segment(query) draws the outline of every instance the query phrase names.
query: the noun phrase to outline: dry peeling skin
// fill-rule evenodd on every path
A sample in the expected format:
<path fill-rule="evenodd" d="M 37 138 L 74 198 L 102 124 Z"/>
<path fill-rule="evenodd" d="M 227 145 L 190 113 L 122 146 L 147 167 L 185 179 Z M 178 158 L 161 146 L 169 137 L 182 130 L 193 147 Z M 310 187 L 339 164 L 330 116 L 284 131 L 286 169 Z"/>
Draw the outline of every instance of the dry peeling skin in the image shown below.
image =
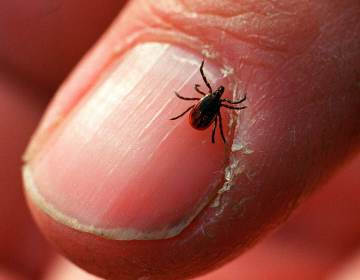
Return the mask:
<path fill-rule="evenodd" d="M 359 132 L 360 97 L 356 85 L 355 69 L 360 63 L 360 50 L 358 17 L 359 3 L 350 0 L 327 4 L 316 1 L 242 1 L 235 3 L 196 1 L 165 1 L 148 1 L 128 7 L 127 13 L 115 23 L 112 30 L 63 87 L 35 138 L 24 173 L 28 196 L 36 219 L 47 235 L 68 258 L 89 271 L 108 279 L 134 279 L 143 277 L 153 279 L 181 279 L 205 272 L 235 256 L 250 246 L 269 229 L 284 219 L 300 200 L 326 172 L 338 164 L 357 143 Z M 227 97 L 240 97 L 243 92 L 230 90 L 246 88 L 248 108 L 239 114 L 224 114 L 229 145 L 224 148 L 218 136 L 216 146 L 210 143 L 210 130 L 200 132 L 190 128 L 186 118 L 168 121 L 191 105 L 174 97 L 173 89 L 187 96 L 194 94 L 193 85 L 200 82 L 198 68 L 203 50 L 210 50 L 217 58 L 206 60 L 206 74 L 214 84 L 224 84 L 228 90 Z M 224 80 L 219 80 L 223 75 L 220 69 L 231 69 L 232 73 Z M 125 48 L 137 45 L 128 53 Z M 93 74 L 86 74 L 89 69 L 94 69 Z M 52 121 L 63 120 L 54 126 Z M 119 50 L 114 56 L 112 49 Z M 37 139 L 43 144 L 40 149 Z"/>

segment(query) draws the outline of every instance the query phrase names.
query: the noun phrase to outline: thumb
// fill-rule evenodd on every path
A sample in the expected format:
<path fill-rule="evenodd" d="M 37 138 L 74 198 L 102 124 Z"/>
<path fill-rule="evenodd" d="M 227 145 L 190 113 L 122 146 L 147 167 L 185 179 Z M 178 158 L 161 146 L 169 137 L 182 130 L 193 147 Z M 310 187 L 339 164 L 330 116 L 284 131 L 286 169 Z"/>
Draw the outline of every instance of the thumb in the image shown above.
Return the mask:
<path fill-rule="evenodd" d="M 355 24 L 360 7 L 358 1 L 349 1 L 334 4 L 330 1 L 279 1 L 273 2 L 247 1 L 237 4 L 231 2 L 135 1 L 126 9 L 95 48 L 79 66 L 62 88 L 49 109 L 25 156 L 24 176 L 27 195 L 34 215 L 45 233 L 67 257 L 94 274 L 111 279 L 181 279 L 203 273 L 239 253 L 252 244 L 272 226 L 285 218 L 303 196 L 326 174 L 354 150 L 359 138 L 360 96 L 355 72 L 359 69 L 360 53 L 359 25 Z M 224 98 L 238 99 L 247 93 L 246 109 L 239 111 L 221 108 L 226 146 L 222 143 L 220 135 L 216 130 L 216 144 L 211 143 L 211 130 L 199 131 L 192 128 L 185 117 L 173 121 L 169 120 L 193 104 L 176 98 L 174 91 L 191 98 L 201 97 L 192 87 L 201 83 L 200 90 L 207 91 L 198 69 L 205 55 L 205 75 L 214 89 L 221 85 L 225 87 Z"/>

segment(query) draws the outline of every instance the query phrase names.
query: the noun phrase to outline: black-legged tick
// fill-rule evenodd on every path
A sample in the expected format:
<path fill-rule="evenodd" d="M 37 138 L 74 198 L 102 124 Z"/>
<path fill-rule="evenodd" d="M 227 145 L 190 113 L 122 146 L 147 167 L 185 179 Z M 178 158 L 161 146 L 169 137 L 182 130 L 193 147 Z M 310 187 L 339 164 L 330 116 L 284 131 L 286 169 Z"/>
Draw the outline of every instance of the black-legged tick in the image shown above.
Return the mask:
<path fill-rule="evenodd" d="M 246 108 L 246 106 L 240 107 L 231 106 L 227 104 L 224 104 L 224 102 L 231 104 L 240 104 L 246 100 L 246 94 L 242 99 L 235 101 L 230 100 L 225 98 L 223 99 L 221 98 L 225 90 L 224 86 L 220 86 L 213 92 L 211 87 L 203 71 L 204 61 L 203 59 L 200 68 L 200 72 L 203 79 L 209 91 L 207 94 L 203 92 L 199 89 L 200 85 L 195 83 L 194 89 L 200 94 L 204 96 L 201 98 L 190 98 L 181 96 L 179 93 L 175 92 L 175 95 L 179 98 L 183 100 L 197 100 L 198 102 L 185 110 L 184 112 L 177 116 L 170 119 L 171 120 L 175 120 L 181 117 L 190 111 L 189 116 L 189 121 L 192 127 L 199 130 L 204 130 L 210 126 L 213 122 L 212 139 L 212 143 L 215 143 L 215 133 L 217 125 L 218 119 L 219 121 L 220 132 L 223 142 L 226 143 L 223 130 L 221 113 L 219 108 L 224 107 L 234 110 L 241 110 Z"/>

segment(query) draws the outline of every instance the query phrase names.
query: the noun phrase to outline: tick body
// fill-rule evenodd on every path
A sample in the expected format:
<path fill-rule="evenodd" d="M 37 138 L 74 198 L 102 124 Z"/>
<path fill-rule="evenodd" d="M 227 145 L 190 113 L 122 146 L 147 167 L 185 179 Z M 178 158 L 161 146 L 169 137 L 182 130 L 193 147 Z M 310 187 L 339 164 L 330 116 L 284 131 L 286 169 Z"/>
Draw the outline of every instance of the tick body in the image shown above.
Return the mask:
<path fill-rule="evenodd" d="M 192 127 L 199 130 L 204 130 L 208 128 L 213 123 L 212 135 L 211 139 L 213 144 L 215 141 L 215 134 L 218 123 L 219 123 L 220 132 L 223 142 L 226 143 L 226 140 L 224 136 L 221 113 L 220 111 L 221 107 L 225 107 L 232 110 L 241 110 L 246 108 L 246 106 L 238 107 L 230 105 L 235 104 L 240 104 L 246 100 L 246 95 L 241 99 L 236 101 L 228 100 L 230 99 L 221 98 L 225 90 L 224 86 L 220 86 L 214 91 L 213 91 L 203 71 L 204 61 L 202 61 L 200 68 L 200 72 L 204 82 L 208 89 L 208 93 L 203 92 L 200 88 L 199 84 L 195 84 L 194 88 L 197 92 L 203 96 L 202 98 L 190 98 L 181 96 L 179 93 L 175 92 L 175 95 L 179 98 L 183 100 L 192 101 L 198 101 L 197 103 L 187 108 L 184 112 L 177 116 L 170 119 L 171 120 L 175 120 L 183 116 L 190 111 L 189 116 L 189 122 Z"/>

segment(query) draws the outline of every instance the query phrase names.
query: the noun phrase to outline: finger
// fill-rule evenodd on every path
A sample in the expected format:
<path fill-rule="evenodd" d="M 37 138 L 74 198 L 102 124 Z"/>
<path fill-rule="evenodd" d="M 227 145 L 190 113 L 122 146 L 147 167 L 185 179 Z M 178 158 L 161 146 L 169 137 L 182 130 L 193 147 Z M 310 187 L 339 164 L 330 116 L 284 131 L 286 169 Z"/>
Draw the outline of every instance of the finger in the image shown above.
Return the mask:
<path fill-rule="evenodd" d="M 73 264 L 63 258 L 58 258 L 57 260 L 53 262 L 51 266 L 48 268 L 47 273 L 44 277 L 43 279 L 46 280 L 61 280 L 65 279 L 70 280 L 101 280 L 101 278 L 96 277 L 82 270 Z"/>
<path fill-rule="evenodd" d="M 2 64 L 15 70 L 19 75 L 44 87 L 54 88 L 62 81 L 71 69 L 98 38 L 108 26 L 123 5 L 125 1 L 107 1 L 105 6 L 102 1 L 57 1 L 53 2 L 47 1 L 28 1 L 24 2 L 8 1 L 1 1 L 0 6 L 1 13 L 0 22 L 0 60 Z"/>
<path fill-rule="evenodd" d="M 355 71 L 359 64 L 359 41 L 356 35 L 359 31 L 353 11 L 360 9 L 356 0 L 343 4 L 296 2 L 280 1 L 275 5 L 258 3 L 247 6 L 222 6 L 174 3 L 170 5 L 157 2 L 134 2 L 119 19 L 97 47 L 63 87 L 45 118 L 27 153 L 24 174 L 26 189 L 38 221 L 48 236 L 68 257 L 88 270 L 101 276 L 125 279 L 148 276 L 167 279 L 175 274 L 182 278 L 208 270 L 246 249 L 270 228 L 284 219 L 306 193 L 313 188 L 319 174 L 324 174 L 340 163 L 356 146 L 359 133 L 360 102 Z M 225 120 L 229 138 L 234 137 L 231 147 L 224 148 L 220 141 L 212 146 L 209 133 L 194 131 L 185 120 L 175 123 L 168 120 L 179 107 L 179 101 L 173 97 L 173 91 L 189 92 L 201 78 L 198 72 L 203 52 L 208 55 L 204 70 L 207 77 L 216 86 L 223 85 L 239 99 L 244 93 L 235 90 L 246 84 L 249 108 Z M 271 9 L 264 16 L 254 10 Z M 227 79 L 220 81 L 222 73 L 228 74 Z"/>
<path fill-rule="evenodd" d="M 21 165 L 21 156 L 32 131 L 35 127 L 45 103 L 41 98 L 33 99 L 26 97 L 35 92 L 40 93 L 40 90 L 18 80 L 13 76 L 0 69 L 0 158 L 2 163 L 0 170 L 0 261 L 1 265 L 0 272 L 0 279 L 21 279 L 14 275 L 14 278 L 7 278 L 1 269 L 18 272 L 14 274 L 24 275 L 24 279 L 39 279 L 51 257 L 50 248 L 39 233 L 32 220 L 29 212 L 26 206 L 21 186 L 21 174 L 19 168 Z"/>
<path fill-rule="evenodd" d="M 195 279 L 198 280 L 209 280 L 222 279 L 226 280 L 237 279 L 265 279 L 269 280 L 286 279 L 306 279 L 310 280 L 325 279 L 343 279 L 339 276 L 354 275 L 357 262 L 354 252 L 358 252 L 359 237 L 360 227 L 356 213 L 360 211 L 359 196 L 359 181 L 358 172 L 360 165 L 360 156 L 352 161 L 327 183 L 313 196 L 300 207 L 297 212 L 288 223 L 256 245 L 254 249 L 214 272 Z"/>

